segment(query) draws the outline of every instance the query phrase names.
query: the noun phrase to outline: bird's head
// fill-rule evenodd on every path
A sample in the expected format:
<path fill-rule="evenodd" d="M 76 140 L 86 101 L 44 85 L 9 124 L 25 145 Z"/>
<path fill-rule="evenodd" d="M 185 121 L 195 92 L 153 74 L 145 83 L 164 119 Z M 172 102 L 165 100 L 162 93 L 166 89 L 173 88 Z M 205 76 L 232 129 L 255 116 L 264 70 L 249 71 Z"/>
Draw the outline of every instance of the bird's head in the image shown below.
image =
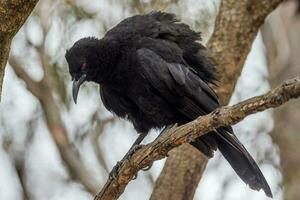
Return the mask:
<path fill-rule="evenodd" d="M 108 46 L 105 44 L 108 42 L 91 37 L 86 37 L 88 38 L 83 38 L 77 41 L 70 49 L 66 51 L 65 57 L 68 63 L 69 71 L 73 81 L 73 86 L 72 91 L 74 102 L 76 103 L 79 90 L 81 85 L 86 81 L 91 81 L 95 82 L 100 83 L 108 76 L 109 69 L 108 69 L 111 62 L 112 57 L 107 50 Z"/>

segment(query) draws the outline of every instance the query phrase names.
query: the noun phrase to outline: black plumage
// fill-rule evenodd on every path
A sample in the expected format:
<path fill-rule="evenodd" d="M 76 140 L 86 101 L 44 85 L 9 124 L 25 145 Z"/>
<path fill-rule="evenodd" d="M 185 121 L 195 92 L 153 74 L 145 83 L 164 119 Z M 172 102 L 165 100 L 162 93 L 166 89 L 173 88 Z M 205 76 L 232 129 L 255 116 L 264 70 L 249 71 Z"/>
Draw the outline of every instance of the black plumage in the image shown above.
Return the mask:
<path fill-rule="evenodd" d="M 100 90 L 101 98 L 106 108 L 120 117 L 125 118 L 131 121 L 138 133 L 148 133 L 151 128 L 162 128 L 175 123 L 181 124 L 186 123 L 200 116 L 209 113 L 219 106 L 218 97 L 207 83 L 213 83 L 217 80 L 214 67 L 211 63 L 205 47 L 200 44 L 200 33 L 191 30 L 189 26 L 176 20 L 175 15 L 162 12 L 152 12 L 145 15 L 138 15 L 125 19 L 105 34 L 102 39 L 90 38 L 84 38 L 76 42 L 71 49 L 67 51 L 66 56 L 69 65 L 70 73 L 74 80 L 73 91 L 74 99 L 76 103 L 79 86 L 85 81 L 92 81 L 100 84 Z M 210 157 L 213 156 L 213 151 L 218 148 L 242 180 L 255 190 L 263 189 L 268 197 L 273 195 L 263 175 L 254 160 L 234 134 L 232 128 L 229 126 L 220 128 L 197 139 L 191 144 Z"/>

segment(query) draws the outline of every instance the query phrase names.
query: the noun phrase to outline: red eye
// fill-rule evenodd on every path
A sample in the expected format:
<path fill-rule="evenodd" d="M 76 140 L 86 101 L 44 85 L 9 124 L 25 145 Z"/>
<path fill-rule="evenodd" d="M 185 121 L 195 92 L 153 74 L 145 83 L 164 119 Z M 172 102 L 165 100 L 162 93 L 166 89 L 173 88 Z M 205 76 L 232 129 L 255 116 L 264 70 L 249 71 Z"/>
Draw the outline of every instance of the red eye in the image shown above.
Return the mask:
<path fill-rule="evenodd" d="M 83 70 L 85 70 L 87 68 L 87 64 L 85 63 L 84 63 L 80 65 L 80 69 Z"/>

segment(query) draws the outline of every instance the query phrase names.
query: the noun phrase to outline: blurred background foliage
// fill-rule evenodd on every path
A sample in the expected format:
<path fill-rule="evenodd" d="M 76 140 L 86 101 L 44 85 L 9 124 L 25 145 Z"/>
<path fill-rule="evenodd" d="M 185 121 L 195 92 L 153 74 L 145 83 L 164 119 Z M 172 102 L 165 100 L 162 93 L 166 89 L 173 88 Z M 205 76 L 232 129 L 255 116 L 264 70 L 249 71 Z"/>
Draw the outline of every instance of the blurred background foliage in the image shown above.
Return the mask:
<path fill-rule="evenodd" d="M 155 10 L 162 10 L 176 13 L 181 20 L 202 33 L 204 45 L 211 35 L 220 0 L 163 0 L 88 0 L 84 1 L 74 0 L 42 0 L 14 39 L 5 78 L 0 113 L 0 199 L 11 200 L 28 199 L 73 199 L 91 199 L 105 182 L 109 171 L 128 149 L 136 136 L 133 126 L 123 120 L 118 119 L 105 110 L 100 100 L 99 89 L 94 83 L 85 84 L 79 95 L 77 106 L 71 100 L 71 82 L 64 56 L 66 49 L 70 48 L 75 41 L 83 37 L 90 36 L 101 38 L 107 30 L 126 17 Z M 300 162 L 299 151 L 300 137 L 298 133 L 300 129 L 299 121 L 300 115 L 297 111 L 300 105 L 296 100 L 274 111 L 270 110 L 251 116 L 234 127 L 236 133 L 257 161 L 270 184 L 276 199 L 300 199 Z M 231 101 L 235 103 L 245 99 L 265 92 L 282 81 L 299 73 L 300 53 L 300 19 L 296 12 L 297 5 L 295 1 L 287 1 L 269 17 L 256 38 Z M 197 190 L 195 199 L 215 200 L 234 199 L 266 199 L 263 193 L 251 191 L 237 176 L 220 154 L 216 153 L 209 163 Z M 138 179 L 130 183 L 121 199 L 148 199 L 156 180 L 163 166 L 164 160 L 155 162 L 150 171 L 139 173 Z M 145 141 L 150 142 L 158 135 L 154 130 Z"/>

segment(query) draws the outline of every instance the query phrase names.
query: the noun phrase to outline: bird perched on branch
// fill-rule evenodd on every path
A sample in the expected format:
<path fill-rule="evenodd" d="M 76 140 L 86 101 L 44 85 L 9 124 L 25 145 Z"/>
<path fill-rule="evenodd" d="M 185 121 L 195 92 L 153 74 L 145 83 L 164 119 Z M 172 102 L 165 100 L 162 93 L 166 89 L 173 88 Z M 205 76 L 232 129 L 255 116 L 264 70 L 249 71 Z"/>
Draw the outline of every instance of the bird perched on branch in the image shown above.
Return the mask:
<path fill-rule="evenodd" d="M 150 129 L 167 127 L 173 124 L 183 124 L 209 113 L 219 107 L 218 97 L 208 85 L 217 81 L 215 69 L 210 60 L 205 47 L 197 41 L 201 40 L 200 33 L 191 30 L 188 25 L 180 22 L 176 19 L 174 14 L 153 11 L 145 15 L 137 15 L 124 20 L 107 32 L 102 39 L 98 39 L 90 37 L 78 40 L 66 53 L 66 58 L 69 65 L 69 70 L 73 80 L 73 97 L 76 104 L 79 86 L 86 81 L 92 81 L 99 84 L 101 98 L 106 108 L 118 116 L 129 120 L 140 135 L 133 145 L 128 156 L 139 145 Z M 255 190 L 263 189 L 267 196 L 272 197 L 270 188 L 258 166 L 245 148 L 234 134 L 231 126 L 216 129 L 216 130 L 200 137 L 191 143 L 196 148 L 211 158 L 215 150 L 219 149 L 235 171 L 243 181 Z"/>

